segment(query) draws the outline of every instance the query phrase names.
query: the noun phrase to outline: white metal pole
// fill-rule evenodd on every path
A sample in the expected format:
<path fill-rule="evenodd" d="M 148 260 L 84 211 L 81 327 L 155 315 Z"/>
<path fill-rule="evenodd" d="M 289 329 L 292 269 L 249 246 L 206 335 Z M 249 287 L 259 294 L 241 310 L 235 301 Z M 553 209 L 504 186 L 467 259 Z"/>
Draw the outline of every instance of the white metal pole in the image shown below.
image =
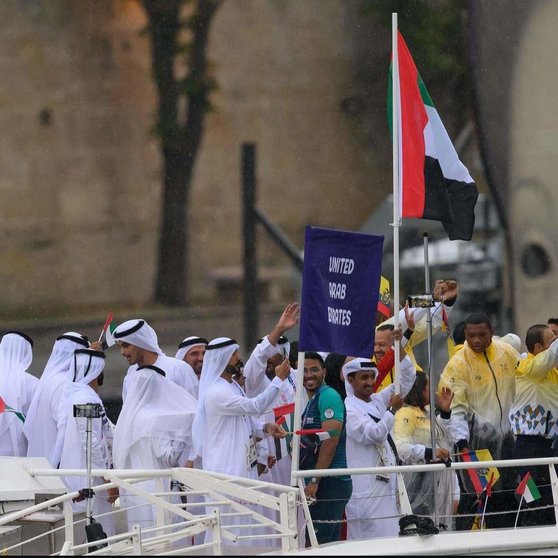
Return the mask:
<path fill-rule="evenodd" d="M 87 525 L 91 524 L 91 503 L 91 494 L 92 484 L 91 480 L 92 458 L 92 417 L 88 416 L 86 420 L 87 420 L 86 432 L 87 440 L 86 439 L 87 447 L 86 463 L 87 467 L 87 487 L 86 510 Z"/>
<path fill-rule="evenodd" d="M 432 318 L 431 307 L 426 307 L 427 331 L 427 376 L 429 380 L 430 412 L 431 445 L 432 451 L 432 460 L 436 460 L 436 429 L 435 406 L 435 398 L 436 388 L 432 372 L 433 368 L 432 361 L 433 361 L 432 344 Z M 428 233 L 424 233 L 423 237 L 424 247 L 424 265 L 425 287 L 425 293 L 430 293 L 429 253 L 428 250 Z M 439 474 L 433 472 L 432 479 L 432 487 L 434 518 L 434 522 L 436 525 L 438 516 L 436 503 L 437 501 L 437 483 Z"/>
<path fill-rule="evenodd" d="M 300 450 L 299 445 L 299 437 L 296 433 L 301 427 L 301 421 L 303 394 L 303 382 L 305 352 L 298 352 L 298 359 L 296 381 L 296 388 L 294 414 L 291 459 L 292 457 L 291 472 L 298 471 Z M 297 486 L 297 478 L 292 476 L 291 477 L 291 486 Z"/>
<path fill-rule="evenodd" d="M 399 313 L 399 230 L 401 223 L 400 192 L 400 129 L 401 115 L 397 39 L 398 35 L 397 24 L 397 13 L 392 13 L 392 139 L 393 161 L 393 220 L 394 280 L 394 295 L 393 299 L 394 309 L 394 327 L 400 326 Z M 394 343 L 395 358 L 394 369 L 395 373 L 394 382 L 396 394 L 400 392 L 400 348 L 399 343 Z"/>

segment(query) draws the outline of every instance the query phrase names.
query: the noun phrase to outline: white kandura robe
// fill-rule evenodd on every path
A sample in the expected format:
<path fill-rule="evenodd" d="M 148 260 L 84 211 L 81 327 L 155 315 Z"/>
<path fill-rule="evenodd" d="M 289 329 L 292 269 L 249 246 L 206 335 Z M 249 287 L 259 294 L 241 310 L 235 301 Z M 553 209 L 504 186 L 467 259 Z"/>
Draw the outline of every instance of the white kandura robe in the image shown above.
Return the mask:
<path fill-rule="evenodd" d="M 243 374 L 245 378 L 245 390 L 248 397 L 256 397 L 268 387 L 271 381 L 265 373 L 267 361 L 278 353 L 277 346 L 273 346 L 266 336 L 257 344 L 245 365 Z M 277 462 L 273 468 L 259 477 L 261 480 L 290 486 L 291 466 L 292 461 L 287 446 L 290 437 L 276 440 L 270 437 L 267 440 L 269 455 L 277 457 Z M 283 383 L 277 395 L 261 419 L 266 422 L 275 422 L 273 409 L 291 403 L 295 402 L 296 370 L 291 369 L 290 375 Z M 288 415 L 287 422 L 283 423 L 283 428 L 288 431 L 292 430 Z"/>
<path fill-rule="evenodd" d="M 158 355 L 157 360 L 152 364 L 165 371 L 167 380 L 170 380 L 184 389 L 196 399 L 198 398 L 199 382 L 197 377 L 191 366 L 185 362 L 169 356 L 163 353 Z M 133 365 L 129 367 L 123 382 L 122 394 L 123 402 L 127 394 L 129 378 L 130 374 L 132 374 L 138 369 L 138 365 Z"/>
<path fill-rule="evenodd" d="M 33 358 L 32 343 L 25 335 L 13 331 L 5 334 L 0 341 L 0 394 L 5 404 L 15 410 L 18 414 L 6 411 L 0 415 L 0 455 L 9 456 L 25 456 L 27 451 L 27 440 L 24 435 L 24 417 L 27 413 L 39 380 L 26 372 L 31 364 Z"/>
<path fill-rule="evenodd" d="M 24 424 L 13 412 L 6 412 L 0 415 L 0 455 L 5 456 L 27 456 L 27 440 L 23 433 Z M 38 384 L 39 379 L 24 371 L 19 377 L 20 387 L 20 395 L 19 402 L 15 403 L 5 400 L 6 404 L 26 415 Z"/>
<path fill-rule="evenodd" d="M 51 354 L 35 390 L 34 396 L 26 416 L 24 427 L 24 434 L 28 443 L 27 456 L 32 457 L 38 456 L 47 458 L 52 467 L 58 467 L 60 458 L 59 452 L 56 451 L 56 442 L 58 434 L 58 416 L 60 399 L 64 383 L 68 377 L 68 373 L 75 350 L 88 347 L 87 339 L 75 332 L 68 332 L 56 340 Z"/>
<path fill-rule="evenodd" d="M 255 456 L 255 437 L 265 438 L 262 428 L 265 424 L 258 418 L 272 403 L 284 382 L 279 378 L 274 378 L 264 392 L 254 398 L 247 398 L 241 387 L 235 381 L 231 383 L 220 377 L 208 388 L 205 398 L 206 416 L 205 438 L 203 448 L 203 466 L 204 470 L 253 479 L 258 479 L 254 458 L 254 466 L 249 462 L 250 448 L 252 442 Z M 265 530 L 260 528 L 235 530 L 233 527 L 232 532 L 239 534 L 264 534 Z M 247 518 L 236 518 L 223 518 L 223 524 L 229 526 L 241 523 L 247 524 Z M 241 541 L 238 545 L 263 545 L 257 541 Z M 262 508 L 254 507 L 255 512 L 262 513 Z M 207 533 L 206 542 L 211 541 L 211 534 Z M 208 507 L 205 512 L 210 514 L 212 508 Z"/>
<path fill-rule="evenodd" d="M 86 453 L 87 447 L 87 418 L 73 417 L 73 404 L 96 403 L 102 405 L 102 401 L 96 392 L 88 384 L 69 383 L 64 388 L 64 409 L 60 411 L 67 413 L 67 418 L 60 462 L 60 469 L 87 469 Z M 91 469 L 109 469 L 112 463 L 108 443 L 107 430 L 111 430 L 112 426 L 105 413 L 101 418 L 92 418 Z M 108 537 L 115 533 L 115 520 L 113 514 L 101 517 L 99 515 L 113 511 L 112 504 L 107 501 L 108 495 L 106 490 L 94 495 L 92 506 L 92 515 L 102 526 Z M 70 492 L 87 487 L 87 477 L 61 477 Z M 86 512 L 86 501 L 72 503 L 73 512 Z M 92 486 L 104 484 L 105 480 L 100 477 L 92 477 Z"/>
<path fill-rule="evenodd" d="M 165 469 L 184 465 L 192 442 L 192 425 L 198 402 L 187 391 L 169 381 L 163 376 L 148 367 L 135 371 L 130 378 L 128 395 L 124 403 L 115 428 L 113 444 L 113 459 L 116 468 L 131 469 Z M 156 522 L 156 509 L 143 498 L 124 491 L 120 498 L 122 507 L 141 505 L 141 507 L 127 510 L 128 526 L 130 530 L 136 523 L 143 528 L 153 527 Z M 156 479 L 138 483 L 138 486 L 151 493 L 158 492 Z M 163 479 L 162 492 L 170 491 L 170 479 Z"/>
<path fill-rule="evenodd" d="M 387 411 L 390 399 L 395 391 L 395 386 L 391 385 L 378 393 L 372 394 L 370 402 L 366 402 L 350 394 L 345 400 L 347 415 L 346 429 L 347 435 L 346 447 L 347 467 L 352 468 L 396 465 L 395 457 L 386 438 L 393 428 L 395 416 Z M 347 504 L 346 511 L 348 526 L 347 538 L 351 540 L 377 537 L 396 536 L 399 532 L 399 514 L 396 473 L 382 475 L 390 479 L 387 483 L 376 479 L 376 475 L 352 475 L 353 489 L 351 498 Z M 400 391 L 403 398 L 415 383 L 416 371 L 409 358 L 405 357 L 400 364 Z M 369 414 L 381 419 L 377 424 Z"/>

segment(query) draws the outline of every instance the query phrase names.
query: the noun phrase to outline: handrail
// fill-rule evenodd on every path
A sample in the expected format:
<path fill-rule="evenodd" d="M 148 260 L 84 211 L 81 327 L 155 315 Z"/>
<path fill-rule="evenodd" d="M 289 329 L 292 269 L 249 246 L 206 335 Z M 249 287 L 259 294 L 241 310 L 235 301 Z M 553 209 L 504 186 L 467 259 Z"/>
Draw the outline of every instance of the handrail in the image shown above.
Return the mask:
<path fill-rule="evenodd" d="M 543 465 L 550 465 L 558 463 L 558 457 L 549 457 L 545 458 L 534 458 L 464 462 L 460 462 L 436 463 L 425 464 L 354 468 L 332 469 L 313 469 L 293 471 L 292 475 L 296 478 L 314 477 L 318 477 L 322 476 L 327 477 L 346 475 L 378 474 L 383 473 L 401 473 L 424 472 L 443 471 L 449 469 L 459 470 L 470 469 L 477 469 L 493 467 L 500 468 Z"/>
<path fill-rule="evenodd" d="M 25 471 L 32 477 L 43 477 L 90 476 L 107 478 L 111 481 L 94 487 L 95 492 L 103 492 L 114 486 L 146 499 L 144 505 L 152 505 L 170 516 L 157 515 L 154 526 L 118 533 L 101 541 L 114 545 L 112 550 L 117 553 L 136 554 L 140 550 L 146 551 L 161 543 L 177 542 L 207 531 L 213 532 L 213 543 L 193 545 L 195 549 L 212 548 L 219 553 L 224 541 L 279 539 L 283 549 L 294 549 L 297 544 L 297 530 L 286 525 L 296 525 L 296 500 L 293 496 L 301 493 L 297 488 L 247 479 L 238 478 L 186 468 L 133 470 L 125 469 L 93 469 L 89 472 L 84 469 L 66 469 L 32 468 L 24 465 Z M 75 521 L 71 512 L 71 502 L 80 492 L 72 491 L 0 516 L 0 525 L 9 524 L 35 512 L 44 511 L 56 504 L 64 504 L 64 510 L 70 510 L 70 515 L 64 514 L 64 524 L 30 539 L 26 539 L 8 549 L 20 548 L 31 541 L 49 536 L 52 532 L 65 530 L 65 541 L 60 554 L 67 555 L 100 545 L 98 541 L 75 545 L 73 537 L 73 527 L 84 520 Z M 203 494 L 211 500 L 203 504 L 214 508 L 213 514 L 193 514 L 185 509 L 191 507 L 186 503 L 181 504 L 166 500 L 170 496 L 188 495 L 190 486 L 197 487 L 192 493 Z M 168 478 L 187 483 L 184 492 L 147 492 L 135 484 L 149 478 Z M 281 521 L 272 520 L 250 506 L 256 504 L 266 509 L 280 512 Z M 261 534 L 257 532 L 246 534 L 231 532 L 230 528 L 253 529 L 257 527 L 270 529 L 269 533 Z M 237 525 L 223 524 L 220 518 L 234 517 L 246 517 Z M 100 516 L 120 513 L 130 508 L 117 508 Z M 107 554 L 106 548 L 97 548 L 93 554 Z M 179 550 L 172 550 L 164 554 L 185 554 Z M 169 519 L 178 516 L 182 521 L 168 523 Z M 196 552 L 187 544 L 184 552 Z M 218 508 L 227 506 L 223 512 Z M 291 502 L 285 507 L 282 502 Z"/>

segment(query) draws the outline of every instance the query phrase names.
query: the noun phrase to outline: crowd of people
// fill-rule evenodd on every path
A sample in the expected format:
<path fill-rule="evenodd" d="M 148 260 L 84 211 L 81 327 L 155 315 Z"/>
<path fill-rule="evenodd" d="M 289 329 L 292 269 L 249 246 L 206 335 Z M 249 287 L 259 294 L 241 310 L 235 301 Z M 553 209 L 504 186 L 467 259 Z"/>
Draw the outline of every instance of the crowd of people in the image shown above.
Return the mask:
<path fill-rule="evenodd" d="M 404 474 L 404 488 L 396 473 L 350 476 L 343 469 L 457 461 L 478 450 L 488 450 L 493 459 L 555 456 L 558 431 L 558 318 L 531 326 L 526 333 L 524 354 L 517 334 L 496 337 L 490 316 L 475 312 L 449 330 L 449 318 L 458 294 L 457 282 L 439 280 L 433 285 L 433 308 L 402 308 L 396 316 L 382 318 L 376 323 L 374 353 L 367 358 L 307 351 L 304 355 L 301 431 L 321 431 L 300 436 L 300 470 L 339 469 L 339 476 L 305 477 L 304 488 L 318 543 L 400 534 L 405 496 L 417 518 L 430 516 L 447 529 L 471 529 L 480 496 L 470 474 L 450 468 L 434 477 L 425 473 Z M 301 306 L 294 302 L 285 308 L 273 329 L 255 345 L 244 365 L 239 344 L 230 337 L 205 338 L 194 334 L 179 342 L 174 358 L 163 353 L 154 329 L 144 319 L 132 319 L 119 324 L 112 334 L 128 366 L 122 388 L 122 408 L 115 425 L 107 417 L 99 390 L 103 383 L 105 358 L 101 341 L 91 342 L 77 331 L 58 336 L 40 378 L 27 372 L 32 361 L 33 340 L 21 331 L 7 331 L 0 341 L 0 393 L 6 410 L 0 414 L 0 454 L 7 456 L 42 456 L 55 468 L 64 469 L 86 468 L 86 418 L 74 415 L 75 405 L 95 403 L 100 410 L 91 435 L 91 464 L 98 469 L 161 469 L 187 467 L 281 484 L 291 485 L 293 424 L 273 412 L 296 401 L 298 343 L 285 337 L 299 322 Z M 543 525 L 555 523 L 548 466 L 500 469 L 485 507 L 486 526 Z M 127 511 L 128 525 L 154 526 L 156 511 L 139 496 L 112 488 L 93 497 L 93 515 L 107 513 L 118 498 Z M 433 334 L 446 329 L 449 354 L 436 386 L 436 401 L 431 401 L 431 380 L 416 360 L 413 349 L 427 338 L 429 326 Z M 521 514 L 513 492 L 528 471 L 542 494 L 534 511 L 525 502 Z M 84 511 L 83 477 L 63 477 L 69 491 L 79 491 L 73 504 L 76 511 Z M 116 531 L 109 515 L 102 525 L 108 536 Z M 138 485 L 148 492 L 155 492 L 154 481 L 144 481 Z M 94 477 L 94 486 L 108 481 Z M 230 528 L 239 519 L 228 518 Z M 401 358 L 395 368 L 395 354 Z"/>

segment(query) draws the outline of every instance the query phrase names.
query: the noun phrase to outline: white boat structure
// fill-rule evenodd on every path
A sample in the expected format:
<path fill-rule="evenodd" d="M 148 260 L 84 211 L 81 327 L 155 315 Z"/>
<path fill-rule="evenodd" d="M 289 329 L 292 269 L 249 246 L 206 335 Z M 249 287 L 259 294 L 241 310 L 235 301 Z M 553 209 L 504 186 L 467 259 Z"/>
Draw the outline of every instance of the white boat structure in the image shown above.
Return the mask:
<path fill-rule="evenodd" d="M 184 468 L 150 471 L 126 470 L 92 470 L 91 475 L 108 478 L 111 482 L 95 488 L 96 494 L 115 486 L 145 498 L 145 504 L 156 508 L 156 525 L 148 530 L 135 525 L 129 531 L 124 509 L 116 505 L 113 512 L 119 527 L 117 535 L 88 542 L 85 534 L 86 514 L 74 514 L 70 502 L 77 492 L 68 493 L 59 477 L 67 475 L 86 477 L 86 470 L 53 470 L 43 458 L 1 457 L 0 462 L 0 552 L 4 555 L 246 555 L 266 554 L 283 555 L 465 555 L 558 554 L 558 527 L 554 526 L 460 531 L 445 531 L 429 536 L 410 535 L 357 541 L 343 541 L 318 546 L 314 536 L 310 548 L 304 548 L 304 527 L 312 525 L 307 504 L 299 487 L 290 487 Z M 523 465 L 544 465 L 550 468 L 554 502 L 558 502 L 558 479 L 554 468 L 557 458 L 451 463 L 454 469 L 518 466 Z M 398 473 L 443 470 L 444 464 L 375 468 L 345 469 L 344 474 L 373 474 L 394 470 Z M 147 479 L 158 479 L 162 491 L 150 494 L 136 484 Z M 163 492 L 163 479 L 181 482 L 181 492 Z M 339 474 L 338 470 L 294 472 L 296 477 Z M 404 509 L 409 504 L 403 487 L 399 492 Z M 103 516 L 95 519 L 102 525 Z"/>

